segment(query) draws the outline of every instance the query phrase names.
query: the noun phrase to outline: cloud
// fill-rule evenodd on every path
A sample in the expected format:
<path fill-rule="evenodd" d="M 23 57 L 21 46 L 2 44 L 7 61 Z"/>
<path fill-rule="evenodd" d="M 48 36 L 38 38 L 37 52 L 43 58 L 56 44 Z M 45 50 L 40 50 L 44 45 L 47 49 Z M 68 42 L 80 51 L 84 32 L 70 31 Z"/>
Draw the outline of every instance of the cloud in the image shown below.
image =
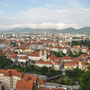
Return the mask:
<path fill-rule="evenodd" d="M 8 28 L 8 29 L 21 28 L 29 28 L 38 29 L 36 28 L 41 29 L 58 29 L 58 30 L 67 28 L 71 27 L 76 28 L 81 28 L 77 25 L 75 24 L 71 24 L 57 23 L 44 23 L 40 24 L 19 24 L 5 25 L 0 25 L 0 28 L 3 29 L 3 30 Z"/>
<path fill-rule="evenodd" d="M 3 14 L 3 11 L 0 11 L 0 14 Z"/>
<path fill-rule="evenodd" d="M 59 23 L 44 23 L 40 25 L 39 24 L 39 28 L 41 28 L 48 29 L 46 28 L 53 29 L 59 29 L 57 30 L 62 29 L 63 29 L 71 27 L 76 28 L 81 28 L 79 26 L 75 24 L 71 24 Z"/>
<path fill-rule="evenodd" d="M 21 17 L 16 17 L 4 16 L 0 16 L 0 30 L 3 29 L 3 30 L 6 29 L 18 28 L 18 27 L 22 28 L 21 27 L 39 28 L 44 29 L 42 28 L 46 29 L 48 28 L 53 29 L 51 28 L 58 29 L 62 29 L 70 27 L 78 28 L 86 26 L 90 26 L 90 9 L 85 9 L 85 8 L 77 10 L 78 9 L 53 9 L 41 7 L 36 7 L 38 8 L 30 8 L 29 10 L 25 11 L 21 11 L 20 14 L 21 12 Z"/>
<path fill-rule="evenodd" d="M 45 23 L 43 22 L 58 23 L 63 23 L 72 24 L 73 23 L 81 25 L 84 24 L 86 25 L 87 24 L 86 21 L 87 19 L 90 23 L 90 9 L 78 9 L 80 10 L 74 9 L 52 9 L 39 7 L 37 8 L 33 8 L 26 11 L 21 12 L 23 15 L 26 21 L 28 22 L 28 20 L 34 23 L 43 23 L 41 22 Z"/>

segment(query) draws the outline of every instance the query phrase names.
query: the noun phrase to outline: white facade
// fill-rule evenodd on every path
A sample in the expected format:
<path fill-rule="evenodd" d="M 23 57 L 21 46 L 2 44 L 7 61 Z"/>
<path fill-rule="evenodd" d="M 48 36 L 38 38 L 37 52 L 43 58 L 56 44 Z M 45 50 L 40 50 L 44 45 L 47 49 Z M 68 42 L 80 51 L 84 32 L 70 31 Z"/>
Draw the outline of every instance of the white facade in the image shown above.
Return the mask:
<path fill-rule="evenodd" d="M 18 63 L 19 62 L 25 63 L 29 61 L 28 57 L 27 59 L 18 59 Z"/>
<path fill-rule="evenodd" d="M 35 56 L 29 56 L 27 57 L 31 60 L 37 61 L 41 59 L 41 57 Z"/>
<path fill-rule="evenodd" d="M 33 55 L 35 56 L 30 56 L 29 54 L 28 58 L 31 60 L 37 61 L 41 59 L 45 61 L 47 61 L 47 52 L 48 51 L 44 50 L 44 54 L 43 56 L 42 51 L 41 49 L 38 56 Z"/>
<path fill-rule="evenodd" d="M 6 90 L 10 90 L 12 88 L 16 88 L 16 86 L 17 80 L 21 80 L 22 79 L 17 76 L 4 76 L 4 74 L 0 73 L 0 80 L 2 83 L 3 85 L 4 83 L 4 88 L 6 88 Z"/>
<path fill-rule="evenodd" d="M 46 66 L 47 67 L 52 67 L 54 65 L 46 64 L 38 64 L 40 63 L 36 64 L 37 66 L 42 67 Z"/>
<path fill-rule="evenodd" d="M 60 65 L 54 65 L 54 69 L 56 70 L 60 70 Z"/>
<path fill-rule="evenodd" d="M 72 61 L 71 59 L 62 59 L 64 60 L 60 60 L 63 62 Z"/>
<path fill-rule="evenodd" d="M 14 58 L 16 59 L 9 59 L 14 62 L 18 61 L 18 58 Z"/>
<path fill-rule="evenodd" d="M 67 50 L 65 49 L 60 50 L 65 54 L 67 54 Z"/>

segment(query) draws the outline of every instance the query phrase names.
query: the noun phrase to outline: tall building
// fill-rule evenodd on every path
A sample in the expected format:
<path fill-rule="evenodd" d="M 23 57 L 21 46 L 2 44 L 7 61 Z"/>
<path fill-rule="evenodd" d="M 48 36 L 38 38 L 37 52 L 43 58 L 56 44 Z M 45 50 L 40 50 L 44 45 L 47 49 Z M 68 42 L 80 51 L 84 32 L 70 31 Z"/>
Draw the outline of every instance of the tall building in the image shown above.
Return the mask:
<path fill-rule="evenodd" d="M 17 71 L 18 70 L 11 69 L 7 69 L 9 70 L 0 70 L 0 78 L 1 86 L 2 84 L 5 90 L 11 90 L 11 89 L 15 90 L 13 89 L 18 90 L 18 89 L 21 90 L 23 87 L 24 89 L 25 90 L 29 89 L 27 90 L 33 90 L 33 88 L 36 84 L 37 87 L 42 87 L 44 85 L 45 81 L 44 79 L 40 78 L 37 77 L 37 76 L 25 74 Z"/>
<path fill-rule="evenodd" d="M 47 52 L 45 48 L 44 53 L 44 60 L 47 60 Z"/>
<path fill-rule="evenodd" d="M 42 49 L 40 49 L 40 57 L 42 60 Z"/>

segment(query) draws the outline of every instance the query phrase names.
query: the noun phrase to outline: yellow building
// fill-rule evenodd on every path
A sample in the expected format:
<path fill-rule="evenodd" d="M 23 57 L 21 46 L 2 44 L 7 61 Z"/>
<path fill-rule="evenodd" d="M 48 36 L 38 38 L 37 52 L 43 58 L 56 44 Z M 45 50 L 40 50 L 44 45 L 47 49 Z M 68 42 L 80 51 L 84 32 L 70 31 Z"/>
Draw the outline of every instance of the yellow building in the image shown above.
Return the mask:
<path fill-rule="evenodd" d="M 84 70 L 86 71 L 88 66 L 90 66 L 90 64 L 89 63 L 84 61 L 80 61 L 79 64 L 79 69 Z"/>
<path fill-rule="evenodd" d="M 71 70 L 77 68 L 78 66 L 79 61 L 68 61 L 64 63 L 64 68 L 65 70 L 69 70 L 70 69 Z"/>

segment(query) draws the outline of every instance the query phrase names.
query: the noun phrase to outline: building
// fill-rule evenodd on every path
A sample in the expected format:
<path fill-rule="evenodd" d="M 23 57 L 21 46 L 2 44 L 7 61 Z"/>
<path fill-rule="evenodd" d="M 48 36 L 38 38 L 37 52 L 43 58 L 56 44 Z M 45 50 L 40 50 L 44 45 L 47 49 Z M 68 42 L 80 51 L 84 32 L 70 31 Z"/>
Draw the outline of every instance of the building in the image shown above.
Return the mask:
<path fill-rule="evenodd" d="M 50 53 L 50 51 L 46 49 L 41 49 L 37 50 L 29 54 L 28 55 L 29 59 L 32 60 L 37 61 L 41 59 L 45 61 L 47 61 L 47 57 Z"/>
<path fill-rule="evenodd" d="M 62 62 L 72 61 L 72 58 L 69 56 L 65 56 L 62 58 Z"/>
<path fill-rule="evenodd" d="M 45 83 L 45 79 L 44 81 L 41 77 L 41 79 L 36 76 L 32 75 L 30 75 L 18 72 L 18 71 L 13 69 L 9 69 L 7 70 L 0 70 L 0 81 L 2 84 L 3 85 L 4 85 L 5 90 L 9 90 L 13 88 L 16 89 L 16 90 L 25 88 L 25 90 L 30 89 L 28 90 L 33 90 L 33 86 L 36 84 L 38 87 L 43 86 L 41 85 Z M 30 85 L 32 86 L 29 86 Z"/>
<path fill-rule="evenodd" d="M 69 62 L 65 62 L 64 65 L 64 70 L 70 70 L 74 69 L 78 67 L 79 61 L 67 61 Z"/>
<path fill-rule="evenodd" d="M 84 61 L 80 61 L 79 64 L 79 69 L 83 70 L 87 70 L 87 67 L 90 66 L 90 63 Z"/>
<path fill-rule="evenodd" d="M 52 67 L 54 65 L 50 62 L 48 61 L 44 61 L 40 60 L 36 62 L 36 65 L 40 67 L 44 67 L 44 66 L 48 67 Z"/>
<path fill-rule="evenodd" d="M 18 62 L 23 63 L 25 63 L 29 61 L 29 60 L 28 56 L 19 56 L 18 58 Z"/>
<path fill-rule="evenodd" d="M 16 86 L 16 90 L 23 90 L 21 89 L 26 90 L 33 90 L 34 88 L 34 82 L 32 81 L 28 81 L 18 80 Z"/>
<path fill-rule="evenodd" d="M 4 90 L 1 88 L 3 87 L 4 89 L 5 90 L 65 90 L 60 88 L 61 87 L 56 88 L 58 87 L 55 87 L 52 89 L 49 87 L 46 88 L 45 85 L 46 82 L 47 84 L 46 80 L 41 77 L 41 79 L 39 76 L 28 74 L 23 73 L 19 72 L 18 71 L 13 69 L 3 70 L 1 68 L 0 73 L 0 90 Z"/>

